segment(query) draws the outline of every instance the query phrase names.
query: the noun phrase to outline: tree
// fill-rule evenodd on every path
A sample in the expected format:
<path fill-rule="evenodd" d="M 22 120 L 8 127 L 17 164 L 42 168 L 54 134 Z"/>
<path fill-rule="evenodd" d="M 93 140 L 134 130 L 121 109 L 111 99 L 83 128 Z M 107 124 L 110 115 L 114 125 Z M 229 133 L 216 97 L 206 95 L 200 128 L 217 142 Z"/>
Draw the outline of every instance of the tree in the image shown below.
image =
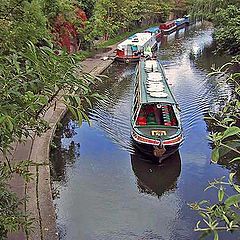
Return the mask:
<path fill-rule="evenodd" d="M 240 43 L 239 20 L 239 16 L 240 2 L 236 0 L 229 0 L 225 1 L 217 0 L 198 0 L 194 1 L 192 0 L 188 0 L 189 8 L 190 13 L 192 18 L 202 19 L 209 20 L 213 22 L 215 28 L 214 37 L 217 43 L 219 51 L 220 50 L 228 51 L 232 54 L 238 54 L 240 50 Z"/>
<path fill-rule="evenodd" d="M 82 72 L 78 57 L 74 54 L 70 55 L 66 52 L 58 49 L 51 43 L 51 25 L 55 18 L 59 12 L 63 13 L 70 21 L 72 16 L 73 3 L 69 0 L 31 0 L 27 1 L 21 0 L 2 0 L 0 7 L 0 95 L 1 99 L 0 108 L 0 150 L 4 156 L 0 164 L 0 233 L 1 239 L 4 239 L 9 231 L 15 231 L 21 228 L 28 231 L 31 221 L 19 208 L 22 200 L 18 199 L 15 194 L 9 191 L 7 183 L 14 174 L 20 174 L 28 182 L 30 175 L 28 171 L 29 162 L 22 162 L 17 165 L 13 165 L 8 158 L 8 154 L 14 142 L 22 142 L 34 132 L 40 135 L 48 128 L 48 124 L 43 118 L 43 114 L 49 106 L 53 98 L 57 97 L 64 102 L 75 119 L 81 124 L 84 119 L 89 120 L 85 112 L 85 108 L 91 107 L 91 100 L 101 98 L 98 94 L 93 92 L 89 86 L 95 82 L 95 78 L 87 74 Z"/>

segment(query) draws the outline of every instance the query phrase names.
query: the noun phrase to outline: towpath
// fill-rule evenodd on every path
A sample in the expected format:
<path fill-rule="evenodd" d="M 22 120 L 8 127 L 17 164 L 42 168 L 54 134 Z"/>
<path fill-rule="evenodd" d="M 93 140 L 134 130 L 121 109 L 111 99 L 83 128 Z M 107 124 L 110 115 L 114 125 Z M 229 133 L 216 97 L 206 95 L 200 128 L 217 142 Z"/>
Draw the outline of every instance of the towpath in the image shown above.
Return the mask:
<path fill-rule="evenodd" d="M 20 176 L 14 176 L 10 183 L 11 189 L 21 198 L 27 197 L 28 200 L 24 209 L 30 214 L 31 217 L 35 219 L 33 225 L 34 229 L 31 233 L 27 235 L 23 232 L 19 232 L 15 234 L 9 234 L 8 239 L 13 240 L 58 240 L 58 235 L 56 225 L 56 217 L 53 203 L 51 187 L 50 170 L 49 155 L 50 145 L 56 129 L 57 123 L 62 119 L 66 112 L 66 107 L 61 101 L 54 100 L 51 105 L 51 106 L 45 114 L 44 119 L 49 122 L 50 129 L 40 137 L 35 134 L 30 138 L 25 141 L 25 143 L 18 143 L 14 145 L 14 149 L 12 154 L 10 157 L 12 162 L 19 162 L 25 160 L 30 160 L 34 163 L 30 168 L 33 178 L 27 185 Z M 83 61 L 80 66 L 83 66 L 83 71 L 91 73 L 93 75 L 100 75 L 107 67 L 111 65 L 114 60 L 114 51 L 117 44 L 109 47 L 109 50 L 104 53 L 96 55 Z"/>

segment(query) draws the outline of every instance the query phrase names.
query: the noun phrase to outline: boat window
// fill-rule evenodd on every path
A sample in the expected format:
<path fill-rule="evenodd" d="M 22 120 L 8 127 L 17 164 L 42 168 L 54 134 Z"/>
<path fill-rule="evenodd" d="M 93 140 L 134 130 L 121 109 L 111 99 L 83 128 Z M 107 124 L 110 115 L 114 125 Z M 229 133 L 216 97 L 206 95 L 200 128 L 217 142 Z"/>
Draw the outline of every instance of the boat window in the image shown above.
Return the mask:
<path fill-rule="evenodd" d="M 132 51 L 135 52 L 133 51 L 138 51 L 138 47 L 136 45 L 132 45 L 131 48 Z"/>
<path fill-rule="evenodd" d="M 171 105 L 165 104 L 144 104 L 146 105 L 142 105 L 137 118 L 136 124 L 140 126 L 149 125 L 156 125 L 173 126 L 177 126 L 178 124 L 175 114 Z"/>

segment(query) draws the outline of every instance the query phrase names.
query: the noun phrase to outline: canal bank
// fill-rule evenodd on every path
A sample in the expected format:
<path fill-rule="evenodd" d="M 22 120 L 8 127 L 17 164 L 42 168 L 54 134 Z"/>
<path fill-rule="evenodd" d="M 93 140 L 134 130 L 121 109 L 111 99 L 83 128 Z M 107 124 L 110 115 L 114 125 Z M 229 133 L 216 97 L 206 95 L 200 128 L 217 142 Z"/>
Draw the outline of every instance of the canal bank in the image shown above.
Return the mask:
<path fill-rule="evenodd" d="M 33 230 L 29 233 L 19 232 L 15 234 L 9 234 L 8 239 L 11 240 L 21 240 L 25 239 L 30 240 L 58 240 L 58 235 L 56 225 L 55 209 L 53 203 L 52 196 L 50 172 L 49 159 L 49 153 L 50 145 L 58 123 L 64 116 L 67 111 L 66 106 L 57 97 L 52 101 L 51 105 L 44 115 L 44 119 L 48 122 L 50 127 L 49 130 L 40 136 L 33 134 L 31 138 L 27 139 L 24 143 L 18 143 L 14 145 L 13 151 L 10 157 L 12 162 L 16 163 L 27 160 L 32 161 L 31 167 L 29 169 L 32 175 L 32 179 L 26 184 L 21 177 L 17 175 L 10 181 L 11 190 L 17 193 L 20 198 L 24 198 L 28 199 L 24 208 L 30 218 L 34 219 L 32 224 Z M 113 55 L 116 45 L 112 45 L 106 52 L 97 54 L 96 55 L 81 62 L 82 70 L 96 76 L 100 74 L 113 63 L 114 59 Z"/>

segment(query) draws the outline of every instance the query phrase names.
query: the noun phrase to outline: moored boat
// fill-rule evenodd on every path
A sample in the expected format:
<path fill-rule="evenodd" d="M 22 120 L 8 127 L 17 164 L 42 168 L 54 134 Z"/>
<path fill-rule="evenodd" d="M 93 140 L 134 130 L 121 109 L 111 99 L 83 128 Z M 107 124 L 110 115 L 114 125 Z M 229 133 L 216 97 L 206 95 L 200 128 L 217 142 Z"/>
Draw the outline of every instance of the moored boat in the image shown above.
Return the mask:
<path fill-rule="evenodd" d="M 148 51 L 150 48 L 151 52 L 156 46 L 156 35 L 149 32 L 145 32 L 147 33 L 137 33 L 130 37 L 126 40 L 121 43 L 117 46 L 116 57 L 114 58 L 118 61 L 126 62 L 131 61 L 139 61 L 140 57 L 144 56 L 144 52 Z"/>
<path fill-rule="evenodd" d="M 155 38 L 157 42 L 160 42 L 161 40 L 161 35 L 162 35 L 160 30 L 159 27 L 160 26 L 154 26 L 156 27 L 151 27 L 145 30 L 144 32 L 147 33 L 152 33 L 150 34 L 155 35 Z"/>
<path fill-rule="evenodd" d="M 167 22 L 160 24 L 159 29 L 161 30 L 162 34 L 165 34 L 166 35 L 171 33 L 175 31 L 177 27 L 176 23 L 174 22 L 176 21 L 167 21 Z"/>
<path fill-rule="evenodd" d="M 158 158 L 161 160 L 167 157 L 176 151 L 183 140 L 181 123 L 180 118 L 180 110 L 168 84 L 163 68 L 158 60 L 147 60 L 141 59 L 138 66 L 136 67 L 134 95 L 131 118 L 131 134 L 137 148 L 144 153 Z"/>
<path fill-rule="evenodd" d="M 189 17 L 190 16 L 184 16 L 183 18 L 179 18 L 175 20 L 175 21 L 177 28 L 179 28 L 189 25 L 190 20 Z"/>

